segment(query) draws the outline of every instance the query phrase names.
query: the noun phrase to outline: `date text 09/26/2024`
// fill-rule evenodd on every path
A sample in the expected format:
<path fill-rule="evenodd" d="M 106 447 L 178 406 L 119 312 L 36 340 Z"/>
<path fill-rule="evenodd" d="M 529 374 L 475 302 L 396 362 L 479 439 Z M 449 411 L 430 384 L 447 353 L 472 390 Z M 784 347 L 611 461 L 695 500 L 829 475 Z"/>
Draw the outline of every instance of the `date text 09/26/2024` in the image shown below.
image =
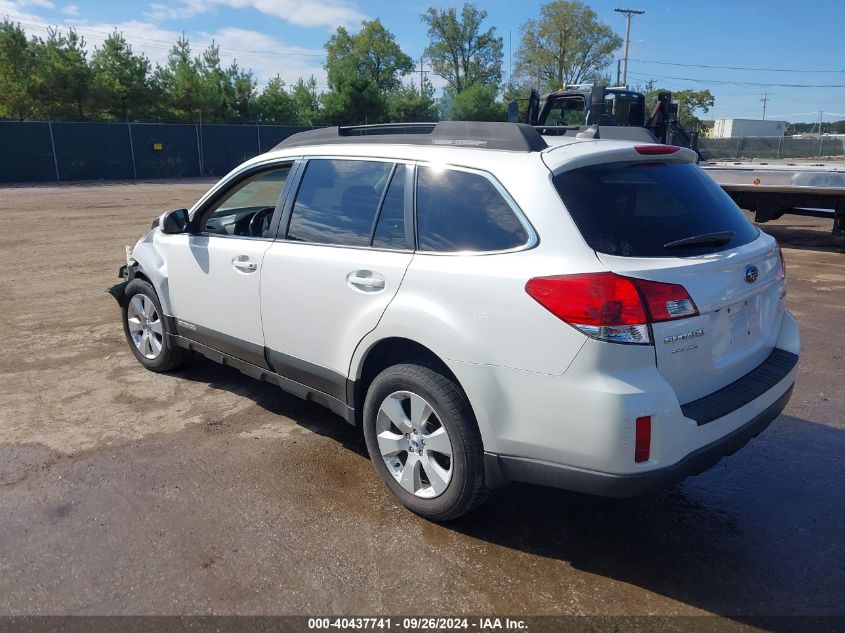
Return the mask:
<path fill-rule="evenodd" d="M 493 631 L 498 630 L 525 630 L 527 626 L 524 620 L 507 618 L 489 617 L 468 618 L 464 617 L 406 617 L 402 618 L 380 617 L 318 618 L 308 618 L 308 630 L 315 630 L 425 630 L 429 631 L 458 630 Z"/>

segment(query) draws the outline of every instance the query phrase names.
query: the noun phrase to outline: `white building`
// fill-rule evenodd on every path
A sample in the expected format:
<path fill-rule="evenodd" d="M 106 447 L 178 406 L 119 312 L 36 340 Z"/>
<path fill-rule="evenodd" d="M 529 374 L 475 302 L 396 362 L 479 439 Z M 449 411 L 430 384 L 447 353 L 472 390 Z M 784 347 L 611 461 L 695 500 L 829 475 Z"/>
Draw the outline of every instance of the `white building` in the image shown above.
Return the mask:
<path fill-rule="evenodd" d="M 723 119 L 716 119 L 712 133 L 712 138 L 769 137 L 780 137 L 784 135 L 786 121 L 728 118 Z"/>

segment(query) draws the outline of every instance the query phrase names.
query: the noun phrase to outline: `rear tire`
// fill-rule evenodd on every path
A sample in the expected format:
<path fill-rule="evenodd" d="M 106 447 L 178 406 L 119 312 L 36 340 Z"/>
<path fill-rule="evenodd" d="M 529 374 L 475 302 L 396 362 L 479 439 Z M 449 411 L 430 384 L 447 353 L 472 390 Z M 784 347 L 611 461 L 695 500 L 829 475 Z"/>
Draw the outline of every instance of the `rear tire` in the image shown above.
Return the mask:
<path fill-rule="evenodd" d="M 459 387 L 449 378 L 424 362 L 394 365 L 381 372 L 371 383 L 365 400 L 363 417 L 364 433 L 368 452 L 377 472 L 399 502 L 416 514 L 434 521 L 446 521 L 455 519 L 474 509 L 486 499 L 489 491 L 485 485 L 482 439 L 470 407 Z"/>
<path fill-rule="evenodd" d="M 122 319 L 124 332 L 131 351 L 144 367 L 155 372 L 166 372 L 171 371 L 184 364 L 190 355 L 189 351 L 172 345 L 168 325 L 155 290 L 150 283 L 141 279 L 134 279 L 126 286 L 122 308 Z"/>

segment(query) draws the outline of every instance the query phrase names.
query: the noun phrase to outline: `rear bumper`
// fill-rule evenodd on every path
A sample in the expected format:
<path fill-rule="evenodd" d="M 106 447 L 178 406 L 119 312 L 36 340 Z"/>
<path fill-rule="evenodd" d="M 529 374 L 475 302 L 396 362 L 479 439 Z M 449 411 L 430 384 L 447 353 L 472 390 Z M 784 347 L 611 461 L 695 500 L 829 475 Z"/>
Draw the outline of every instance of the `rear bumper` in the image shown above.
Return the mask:
<path fill-rule="evenodd" d="M 715 441 L 692 452 L 673 465 L 643 472 L 627 474 L 613 474 L 560 465 L 543 461 L 489 453 L 485 453 L 485 468 L 489 485 L 496 487 L 511 481 L 523 482 L 565 489 L 608 497 L 634 497 L 659 489 L 668 487 L 686 478 L 700 473 L 712 467 L 724 457 L 732 454 L 744 446 L 749 440 L 762 432 L 783 411 L 791 396 L 794 382 L 776 401 L 746 423 Z"/>

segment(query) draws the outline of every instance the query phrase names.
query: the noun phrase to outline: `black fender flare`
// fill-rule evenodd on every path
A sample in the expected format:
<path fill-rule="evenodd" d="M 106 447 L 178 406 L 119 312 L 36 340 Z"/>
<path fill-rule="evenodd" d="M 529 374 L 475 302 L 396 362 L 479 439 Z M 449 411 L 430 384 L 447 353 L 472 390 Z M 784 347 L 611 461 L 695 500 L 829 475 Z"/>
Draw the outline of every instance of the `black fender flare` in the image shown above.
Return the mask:
<path fill-rule="evenodd" d="M 119 268 L 118 276 L 122 281 L 107 289 L 107 292 L 113 296 L 117 302 L 119 306 L 123 305 L 126 287 L 136 276 L 139 270 L 145 276 L 140 266 L 136 261 L 131 264 L 125 264 Z"/>

